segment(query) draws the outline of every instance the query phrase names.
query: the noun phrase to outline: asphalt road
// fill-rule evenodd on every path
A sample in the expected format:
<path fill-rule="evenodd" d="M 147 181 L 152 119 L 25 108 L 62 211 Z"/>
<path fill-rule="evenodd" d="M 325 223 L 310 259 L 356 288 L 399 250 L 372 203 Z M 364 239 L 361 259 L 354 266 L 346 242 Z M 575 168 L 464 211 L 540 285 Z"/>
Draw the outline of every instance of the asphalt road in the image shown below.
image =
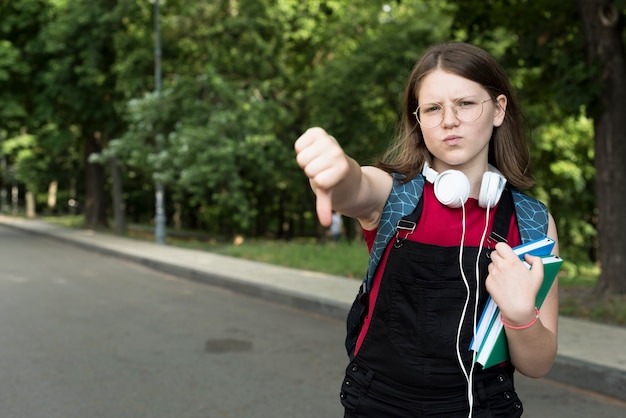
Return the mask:
<path fill-rule="evenodd" d="M 173 418 L 214 418 L 341 417 L 343 412 L 338 400 L 338 391 L 346 360 L 342 345 L 345 324 L 341 321 L 156 272 L 134 264 L 0 226 L 0 418 L 144 417 Z M 605 418 L 626 416 L 626 404 L 548 381 L 518 378 L 518 390 L 525 404 L 527 417 Z"/>

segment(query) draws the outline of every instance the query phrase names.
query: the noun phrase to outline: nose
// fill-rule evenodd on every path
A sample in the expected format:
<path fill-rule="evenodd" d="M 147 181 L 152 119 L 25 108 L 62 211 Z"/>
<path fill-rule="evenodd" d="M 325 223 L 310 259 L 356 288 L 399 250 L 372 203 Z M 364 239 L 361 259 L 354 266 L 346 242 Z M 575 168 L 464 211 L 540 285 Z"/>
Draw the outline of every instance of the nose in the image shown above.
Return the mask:
<path fill-rule="evenodd" d="M 455 108 L 453 104 L 449 104 L 447 105 L 443 105 L 443 116 L 442 125 L 445 126 L 454 126 L 458 125 L 460 121 L 459 120 L 456 114 Z"/>

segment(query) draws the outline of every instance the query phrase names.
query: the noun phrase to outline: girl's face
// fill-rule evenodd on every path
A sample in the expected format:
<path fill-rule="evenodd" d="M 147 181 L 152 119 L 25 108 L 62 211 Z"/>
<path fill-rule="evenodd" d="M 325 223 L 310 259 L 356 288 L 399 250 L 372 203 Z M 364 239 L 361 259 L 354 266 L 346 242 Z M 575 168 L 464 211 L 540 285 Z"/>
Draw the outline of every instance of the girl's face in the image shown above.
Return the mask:
<path fill-rule="evenodd" d="M 500 126 L 504 119 L 507 100 L 504 95 L 500 95 L 494 101 L 480 84 L 449 72 L 437 69 L 426 76 L 422 81 L 417 97 L 420 108 L 419 112 L 422 131 L 426 147 L 433 156 L 432 167 L 439 172 L 449 169 L 465 171 L 468 176 L 472 173 L 482 175 L 487 169 L 489 143 L 494 127 Z"/>

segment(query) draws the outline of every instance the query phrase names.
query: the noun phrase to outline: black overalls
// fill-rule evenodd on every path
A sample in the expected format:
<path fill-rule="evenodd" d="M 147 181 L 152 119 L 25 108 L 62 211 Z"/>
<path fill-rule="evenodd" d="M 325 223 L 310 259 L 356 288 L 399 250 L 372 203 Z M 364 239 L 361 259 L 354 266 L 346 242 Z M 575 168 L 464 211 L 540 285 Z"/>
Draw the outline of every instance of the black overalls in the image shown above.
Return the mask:
<path fill-rule="evenodd" d="M 457 358 L 457 332 L 467 292 L 459 267 L 459 247 L 442 247 L 406 240 L 395 243 L 389 254 L 369 327 L 358 353 L 354 356 L 354 345 L 347 341 L 351 359 L 341 390 L 341 401 L 345 408 L 345 417 L 374 418 L 443 417 L 447 418 L 468 417 L 469 409 L 466 380 Z M 473 417 L 521 417 L 522 407 L 513 385 L 513 367 L 509 364 L 483 369 L 477 364 L 473 376 L 474 398 Z M 471 295 L 462 329 L 459 352 L 469 373 L 472 361 L 472 352 L 468 350 L 473 333 L 473 316 L 476 291 L 476 267 L 477 247 L 463 247 L 463 269 L 469 285 Z M 513 208 L 511 194 L 505 192 L 497 211 L 494 232 L 506 238 Z M 488 251 L 483 249 L 479 260 L 480 290 L 478 313 L 482 312 L 488 295 L 484 283 L 489 262 Z M 421 212 L 421 204 L 416 211 L 402 219 L 416 222 Z M 347 322 L 359 320 L 353 308 Z M 366 297 L 355 300 L 355 306 Z"/>

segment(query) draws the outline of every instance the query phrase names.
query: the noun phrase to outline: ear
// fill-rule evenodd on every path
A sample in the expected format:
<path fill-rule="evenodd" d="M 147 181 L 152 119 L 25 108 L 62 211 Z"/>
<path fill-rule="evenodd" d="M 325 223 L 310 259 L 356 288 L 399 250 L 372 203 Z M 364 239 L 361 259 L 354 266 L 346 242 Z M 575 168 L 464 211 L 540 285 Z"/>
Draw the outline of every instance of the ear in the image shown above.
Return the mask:
<path fill-rule="evenodd" d="M 504 120 L 506 112 L 507 101 L 507 97 L 504 95 L 498 95 L 495 100 L 495 105 L 496 109 L 494 113 L 493 126 L 497 127 L 501 126 Z"/>

